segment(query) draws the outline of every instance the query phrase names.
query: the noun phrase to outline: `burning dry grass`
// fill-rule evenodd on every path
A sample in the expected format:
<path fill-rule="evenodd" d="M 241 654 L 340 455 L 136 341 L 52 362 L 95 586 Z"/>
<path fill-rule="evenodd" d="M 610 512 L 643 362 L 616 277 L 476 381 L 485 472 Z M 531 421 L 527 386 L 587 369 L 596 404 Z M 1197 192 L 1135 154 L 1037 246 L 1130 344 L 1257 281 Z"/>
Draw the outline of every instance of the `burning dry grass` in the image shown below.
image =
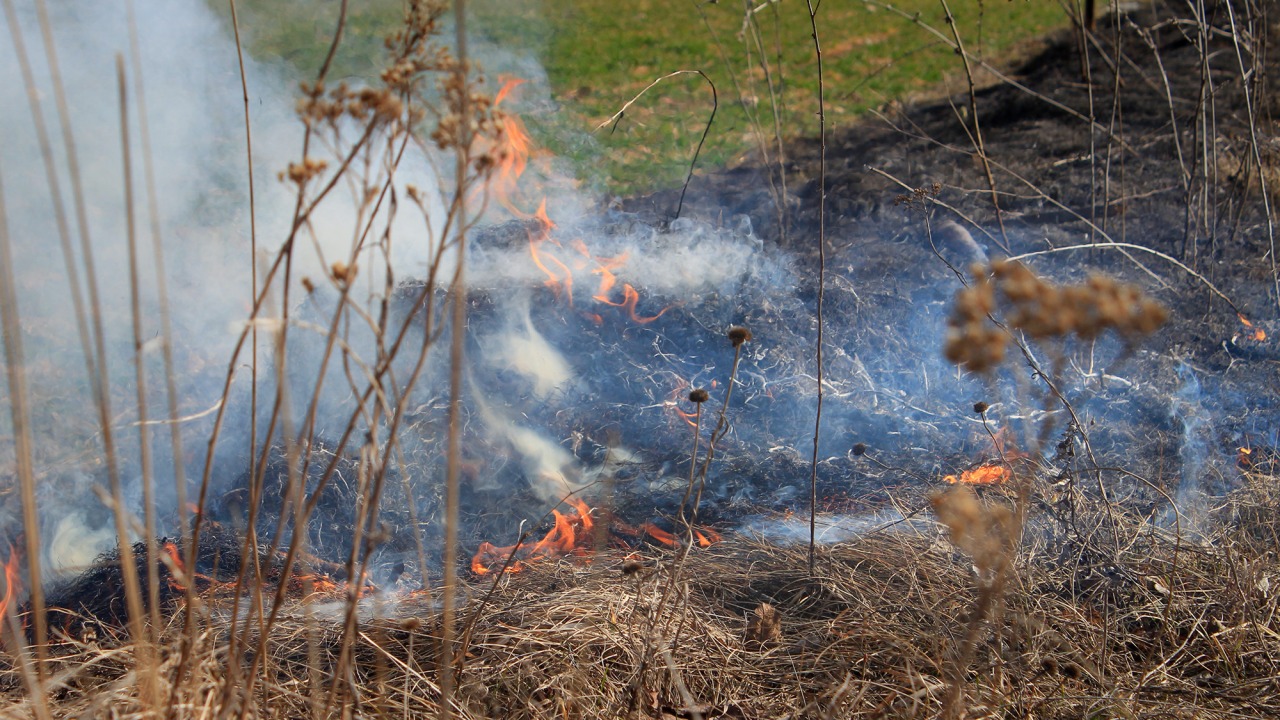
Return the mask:
<path fill-rule="evenodd" d="M 816 575 L 809 576 L 805 546 L 777 547 L 739 536 L 687 556 L 673 602 L 662 603 L 672 558 L 599 554 L 589 565 L 567 559 L 531 565 L 522 573 L 479 586 L 461 612 L 456 710 L 460 717 L 546 718 L 685 717 L 935 717 L 944 706 L 949 673 L 958 659 L 978 593 L 973 559 L 950 543 L 945 531 L 917 523 L 819 549 Z M 982 628 L 962 676 L 968 716 L 1205 718 L 1280 714 L 1280 636 L 1275 589 L 1279 497 L 1273 478 L 1258 476 L 1219 509 L 1227 530 L 1194 545 L 1116 508 L 1077 508 L 1076 528 L 1104 528 L 1079 537 L 1048 514 L 1036 515 L 1025 532 L 1003 601 Z M 438 713 L 439 612 L 423 597 L 362 601 L 353 630 L 343 633 L 344 603 L 292 603 L 272 633 L 253 697 L 238 697 L 228 674 L 251 667 L 250 653 L 234 662 L 227 656 L 226 622 L 216 609 L 207 615 L 192 647 L 194 669 L 174 694 L 175 716 L 195 718 L 238 709 L 275 717 L 338 717 L 350 709 L 366 714 L 413 716 Z M 139 711 L 131 650 L 100 638 L 63 646 L 66 653 L 51 662 L 51 698 L 56 715 L 124 715 Z M 33 714 L 15 667 L 5 673 L 14 717 Z M 175 640 L 160 671 L 171 679 L 181 653 Z"/>

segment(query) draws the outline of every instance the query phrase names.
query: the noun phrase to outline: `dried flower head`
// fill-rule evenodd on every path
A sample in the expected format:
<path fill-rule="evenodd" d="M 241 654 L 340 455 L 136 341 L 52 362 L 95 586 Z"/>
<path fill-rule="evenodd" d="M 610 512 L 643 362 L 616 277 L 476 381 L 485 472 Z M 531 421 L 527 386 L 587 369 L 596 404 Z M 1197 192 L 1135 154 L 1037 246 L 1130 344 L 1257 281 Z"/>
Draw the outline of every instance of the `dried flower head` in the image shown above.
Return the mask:
<path fill-rule="evenodd" d="M 867 448 L 867 444 L 859 442 L 853 446 L 852 451 L 854 456 L 862 456 L 866 454 Z"/>
<path fill-rule="evenodd" d="M 689 393 L 688 398 L 691 402 L 698 404 L 705 402 L 709 399 L 709 393 L 704 389 L 698 388 L 693 390 Z"/>
<path fill-rule="evenodd" d="M 1102 275 L 1093 275 L 1083 284 L 1058 286 L 1041 279 L 1020 262 L 996 261 L 988 267 L 976 266 L 972 269 L 974 280 L 971 285 L 957 292 L 944 351 L 946 358 L 975 372 L 987 371 L 1003 360 L 1008 339 L 989 319 L 999 304 L 1006 309 L 1004 316 L 1009 326 L 1034 339 L 1074 336 L 1087 341 L 1110 329 L 1129 340 L 1152 333 L 1168 318 L 1165 308 L 1133 285 L 1121 283 Z M 1005 303 L 998 303 L 997 291 Z"/>
<path fill-rule="evenodd" d="M 728 331 L 727 335 L 735 349 L 753 338 L 752 333 L 746 327 L 738 326 L 733 326 Z"/>
<path fill-rule="evenodd" d="M 950 489 L 930 496 L 931 505 L 938 518 L 949 530 L 952 543 L 969 554 L 983 579 L 988 581 L 1011 561 L 1017 534 L 1013 512 L 1007 505 L 996 503 L 986 503 L 980 500 L 976 492 L 968 485 L 958 485 Z"/>
<path fill-rule="evenodd" d="M 980 401 L 973 404 L 973 411 L 977 414 L 981 415 L 985 413 L 989 408 L 988 402 Z"/>
<path fill-rule="evenodd" d="M 331 266 L 331 274 L 334 280 L 341 284 L 350 284 L 356 277 L 358 270 L 358 266 L 354 264 L 350 265 L 342 261 L 335 261 Z"/>

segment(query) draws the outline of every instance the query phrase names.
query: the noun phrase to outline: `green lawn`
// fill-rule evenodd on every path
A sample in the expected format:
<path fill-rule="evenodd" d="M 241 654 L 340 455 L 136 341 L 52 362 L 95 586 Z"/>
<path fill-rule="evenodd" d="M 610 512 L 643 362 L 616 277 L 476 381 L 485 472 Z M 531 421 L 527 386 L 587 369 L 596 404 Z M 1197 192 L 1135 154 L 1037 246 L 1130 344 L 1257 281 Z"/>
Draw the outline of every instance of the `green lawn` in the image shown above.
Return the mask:
<path fill-rule="evenodd" d="M 709 3 L 690 0 L 470 0 L 470 25 L 495 46 L 538 58 L 545 68 L 555 103 L 524 108 L 525 119 L 535 139 L 557 155 L 570 159 L 582 178 L 608 192 L 624 194 L 680 183 L 712 107 L 710 87 L 697 75 L 682 75 L 653 89 L 613 128 L 593 133 L 593 129 L 660 75 L 677 70 L 701 70 L 709 76 L 719 94 L 719 108 L 700 162 L 703 167 L 732 162 L 753 150 L 773 153 L 775 130 L 785 137 L 817 133 L 817 73 L 807 5 L 799 0 L 721 0 Z M 822 42 L 828 122 L 837 126 L 889 101 L 936 89 L 948 78 L 954 91 L 963 88 L 958 57 L 936 37 L 896 13 L 852 0 L 825 0 L 818 9 L 818 34 Z M 309 75 L 322 61 L 337 14 L 338 2 L 243 0 L 237 3 L 251 52 L 261 57 L 281 57 Z M 950 0 L 960 33 L 970 51 L 994 60 L 1022 51 L 1028 39 L 1068 22 L 1061 5 L 1043 0 Z M 374 72 L 381 54 L 380 38 L 394 26 L 400 15 L 401 0 L 367 0 L 352 4 L 344 46 L 334 73 L 338 77 L 367 77 Z M 939 0 L 904 0 L 895 6 L 925 23 L 946 30 Z M 225 5 L 209 0 L 225 14 Z"/>

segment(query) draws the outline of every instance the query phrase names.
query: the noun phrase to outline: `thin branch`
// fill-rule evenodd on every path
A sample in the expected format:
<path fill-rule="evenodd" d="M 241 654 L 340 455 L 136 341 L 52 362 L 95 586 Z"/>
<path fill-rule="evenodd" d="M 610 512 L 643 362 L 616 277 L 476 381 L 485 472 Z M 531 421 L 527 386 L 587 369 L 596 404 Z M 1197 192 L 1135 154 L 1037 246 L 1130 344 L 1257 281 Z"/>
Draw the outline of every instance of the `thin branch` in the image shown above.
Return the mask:
<path fill-rule="evenodd" d="M 811 576 L 815 574 L 817 481 L 820 433 L 824 395 L 824 363 L 823 359 L 824 327 L 823 311 L 824 307 L 826 255 L 825 246 L 826 170 L 826 125 L 824 97 L 824 82 L 822 53 L 816 19 L 819 4 L 811 0 L 806 0 L 815 52 L 818 87 L 820 151 L 818 222 L 819 226 L 818 243 L 819 268 L 817 302 L 817 335 L 815 352 L 817 389 L 810 484 L 810 530 L 808 554 L 809 572 Z"/>

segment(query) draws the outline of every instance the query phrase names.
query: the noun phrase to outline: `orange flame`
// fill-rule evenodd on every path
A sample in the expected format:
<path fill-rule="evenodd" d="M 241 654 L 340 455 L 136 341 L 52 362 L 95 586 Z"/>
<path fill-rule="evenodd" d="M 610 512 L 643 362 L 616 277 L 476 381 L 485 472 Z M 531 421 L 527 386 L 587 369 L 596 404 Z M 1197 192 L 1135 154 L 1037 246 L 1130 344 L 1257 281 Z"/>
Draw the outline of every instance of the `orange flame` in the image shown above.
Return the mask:
<path fill-rule="evenodd" d="M 1243 469 L 1248 469 L 1252 467 L 1253 463 L 1252 455 L 1253 451 L 1251 447 L 1242 447 L 1238 447 L 1237 466 Z"/>
<path fill-rule="evenodd" d="M 317 595 L 331 595 L 338 594 L 340 590 L 346 587 L 346 583 L 339 584 L 327 575 L 321 574 L 304 573 L 290 576 L 288 589 L 302 595 L 304 600 Z M 358 595 L 363 596 L 365 588 Z"/>
<path fill-rule="evenodd" d="M 1252 330 L 1252 337 L 1255 341 L 1262 342 L 1266 340 L 1267 336 L 1265 331 L 1261 328 L 1257 328 L 1248 320 L 1242 314 L 1238 313 L 1237 317 L 1245 328 Z"/>
<path fill-rule="evenodd" d="M 501 547 L 483 541 L 473 558 L 471 565 L 472 572 L 479 576 L 487 575 L 504 566 L 506 572 L 513 573 L 522 571 L 527 563 L 569 555 L 585 555 L 594 525 L 588 506 L 579 499 L 570 498 L 566 501 L 574 507 L 574 513 L 567 515 L 553 509 L 554 526 L 544 537 L 531 546 L 516 545 Z M 514 559 L 518 552 L 520 558 Z"/>
<path fill-rule="evenodd" d="M 488 186 L 500 205 L 518 219 L 534 222 L 535 228 L 529 230 L 529 246 L 533 264 L 548 278 L 543 282 L 559 298 L 573 306 L 573 281 L 576 272 L 586 272 L 601 277 L 593 299 L 604 304 L 625 310 L 633 322 L 647 324 L 661 317 L 670 307 L 664 308 L 655 315 L 642 317 L 637 310 L 640 294 L 631 284 L 623 284 L 622 300 L 611 300 L 611 294 L 617 282 L 616 272 L 626 263 L 626 253 L 615 257 L 597 257 L 580 238 L 568 244 L 581 258 L 567 260 L 557 256 L 555 249 L 565 250 L 565 246 L 552 236 L 557 226 L 548 214 L 546 197 L 540 200 L 536 210 L 531 213 L 521 209 L 515 199 L 520 181 L 528 167 L 533 148 L 532 141 L 524 124 L 517 115 L 503 113 L 497 168 Z M 508 77 L 495 97 L 494 106 L 499 107 L 524 80 Z M 604 321 L 598 314 L 588 313 L 587 318 L 599 324 Z"/>
<path fill-rule="evenodd" d="M 960 476 L 948 475 L 943 478 L 946 482 L 953 484 L 988 485 L 1000 484 L 1008 480 L 1011 474 L 1007 468 L 1001 465 L 987 465 L 962 472 Z"/>
<path fill-rule="evenodd" d="M 9 558 L 4 565 L 4 586 L 3 593 L 0 597 L 0 618 L 5 615 L 14 599 L 21 590 L 22 585 L 19 565 L 20 555 L 14 545 L 9 543 Z"/>
<path fill-rule="evenodd" d="M 188 574 L 177 546 L 174 542 L 170 541 L 164 543 L 163 548 L 173 565 L 173 568 L 185 578 Z M 171 574 L 168 580 L 170 587 L 177 592 L 182 593 L 186 592 L 187 586 L 181 584 L 175 576 Z"/>
<path fill-rule="evenodd" d="M 667 306 L 655 315 L 647 317 L 642 317 L 637 314 L 636 306 L 639 300 L 639 294 L 631 284 L 623 284 L 624 298 L 621 302 L 610 301 L 606 296 L 599 295 L 594 296 L 595 299 L 605 304 L 626 309 L 631 320 L 640 324 L 647 324 L 656 320 L 666 313 L 672 306 Z"/>
<path fill-rule="evenodd" d="M 573 512 L 566 514 L 553 509 L 554 526 L 537 543 L 502 547 L 483 541 L 472 559 L 471 570 L 476 576 L 486 576 L 505 568 L 506 573 L 519 573 L 531 563 L 558 557 L 587 557 L 597 541 L 593 533 L 597 520 L 592 517 L 590 508 L 581 500 L 572 497 L 566 501 L 574 507 Z M 649 522 L 634 526 L 609 517 L 607 524 L 611 532 L 636 538 L 648 537 L 665 546 L 674 548 L 680 546 L 680 538 Z M 703 549 L 721 540 L 721 535 L 710 528 L 702 527 L 694 529 L 694 541 Z"/>
<path fill-rule="evenodd" d="M 680 538 L 675 534 L 664 530 L 651 522 L 646 522 L 636 527 L 615 521 L 612 528 L 622 534 L 636 537 L 645 536 L 667 547 L 676 548 L 680 546 Z M 719 533 L 707 527 L 693 528 L 694 541 L 701 547 L 706 548 L 722 539 Z"/>

